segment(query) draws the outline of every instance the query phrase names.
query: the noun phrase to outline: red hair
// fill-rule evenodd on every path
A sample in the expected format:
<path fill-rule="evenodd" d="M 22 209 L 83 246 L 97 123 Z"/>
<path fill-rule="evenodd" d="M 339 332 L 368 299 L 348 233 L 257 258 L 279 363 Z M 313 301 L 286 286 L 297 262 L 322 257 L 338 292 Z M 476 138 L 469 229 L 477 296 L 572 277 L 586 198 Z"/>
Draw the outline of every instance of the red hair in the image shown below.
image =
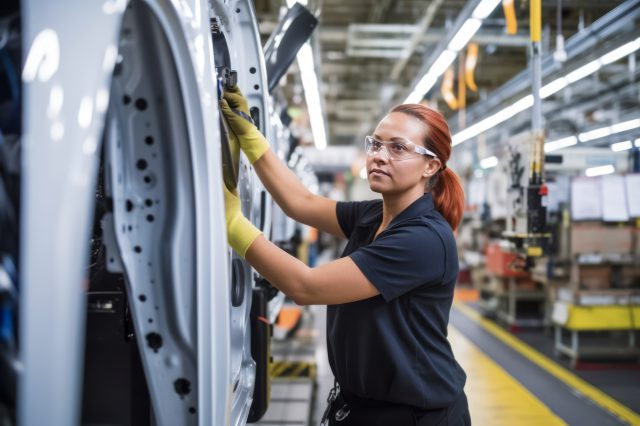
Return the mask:
<path fill-rule="evenodd" d="M 428 130 L 423 143 L 425 147 L 437 154 L 438 159 L 442 162 L 442 167 L 436 174 L 432 176 L 427 186 L 431 191 L 436 208 L 443 216 L 455 232 L 462 218 L 464 207 L 464 193 L 458 176 L 453 170 L 446 168 L 446 164 L 451 155 L 452 147 L 451 135 L 447 122 L 439 112 L 420 104 L 402 104 L 393 108 L 390 112 L 400 112 L 416 118 L 425 124 Z"/>

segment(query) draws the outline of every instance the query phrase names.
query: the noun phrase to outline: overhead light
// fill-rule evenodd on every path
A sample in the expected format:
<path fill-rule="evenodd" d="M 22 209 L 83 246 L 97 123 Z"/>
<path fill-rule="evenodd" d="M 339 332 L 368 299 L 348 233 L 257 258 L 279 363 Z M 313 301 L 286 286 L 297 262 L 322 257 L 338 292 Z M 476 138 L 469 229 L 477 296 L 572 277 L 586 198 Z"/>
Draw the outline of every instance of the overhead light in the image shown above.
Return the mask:
<path fill-rule="evenodd" d="M 552 95 L 565 88 L 569 84 L 566 78 L 562 77 L 549 83 L 541 88 L 539 93 L 541 98 L 545 98 Z"/>
<path fill-rule="evenodd" d="M 459 132 L 452 137 L 452 145 L 454 146 L 482 133 L 491 128 L 507 120 L 517 114 L 529 108 L 533 105 L 533 95 L 527 95 L 504 109 Z"/>
<path fill-rule="evenodd" d="M 611 150 L 615 152 L 619 152 L 631 149 L 633 145 L 630 139 L 626 141 L 611 144 Z"/>
<path fill-rule="evenodd" d="M 324 119 L 318 86 L 318 81 L 314 65 L 313 53 L 310 43 L 306 42 L 299 51 L 297 55 L 297 63 L 299 69 L 306 101 L 308 114 L 315 147 L 320 150 L 324 150 L 327 145 L 326 134 L 324 124 Z M 295 3 L 299 3 L 303 6 L 307 6 L 307 0 L 286 0 L 286 4 L 290 9 Z"/>
<path fill-rule="evenodd" d="M 318 150 L 323 150 L 327 147 L 327 142 L 324 124 L 324 118 L 321 105 L 321 101 L 318 86 L 318 81 L 314 66 L 313 54 L 311 46 L 308 41 L 302 47 L 297 55 L 297 61 L 300 74 L 309 116 L 310 124 L 315 146 Z"/>
<path fill-rule="evenodd" d="M 586 142 L 605 137 L 640 127 L 640 119 L 633 119 L 581 133 L 577 136 L 570 136 L 545 143 L 544 148 L 546 153 L 554 151 L 575 145 L 579 139 L 580 142 Z M 631 140 L 610 145 L 613 151 L 619 151 L 631 148 Z M 640 137 L 634 141 L 636 147 L 640 147 Z"/>
<path fill-rule="evenodd" d="M 484 19 L 490 15 L 497 6 L 497 5 L 501 3 L 501 0 L 483 0 L 475 9 L 472 14 L 473 17 L 479 19 Z"/>
<path fill-rule="evenodd" d="M 576 136 L 570 136 L 564 138 L 544 143 L 544 149 L 545 153 L 553 152 L 554 151 L 571 146 L 576 145 L 578 141 Z"/>
<path fill-rule="evenodd" d="M 439 76 L 435 76 L 427 72 L 418 83 L 416 87 L 412 93 L 408 96 L 404 103 L 418 103 L 422 98 L 431 88 L 436 83 Z"/>
<path fill-rule="evenodd" d="M 585 170 L 585 175 L 589 177 L 599 176 L 614 173 L 615 169 L 613 165 L 603 165 L 605 166 L 600 166 L 589 168 Z"/>
<path fill-rule="evenodd" d="M 604 127 L 585 132 L 578 134 L 578 138 L 580 142 L 587 142 L 592 140 L 597 139 L 611 135 L 611 126 L 606 126 L 608 127 Z"/>
<path fill-rule="evenodd" d="M 463 49 L 478 30 L 482 24 L 482 20 L 489 16 L 502 0 L 482 0 L 474 10 L 471 18 L 467 19 L 449 42 L 448 48 L 443 51 L 419 81 L 412 92 L 407 97 L 403 103 L 418 103 L 430 89 L 434 86 L 438 79 L 446 70 L 456 58 L 458 52 Z"/>
<path fill-rule="evenodd" d="M 635 147 L 639 147 L 640 149 L 640 138 L 639 138 L 635 140 L 634 143 Z"/>
<path fill-rule="evenodd" d="M 480 167 L 483 169 L 488 169 L 497 166 L 498 162 L 498 158 L 495 156 L 491 156 L 480 161 Z"/>
<path fill-rule="evenodd" d="M 561 77 L 547 84 L 540 89 L 540 97 L 545 98 L 561 90 L 569 85 L 590 75 L 598 71 L 603 65 L 607 65 L 628 55 L 640 49 L 640 37 L 634 40 L 616 48 L 596 59 Z M 492 117 L 501 117 L 500 113 L 513 107 L 512 105 L 455 134 L 452 138 L 454 146 L 478 135 L 501 123 L 506 120 L 500 120 L 492 119 Z M 634 128 L 640 127 L 640 119 L 618 124 L 620 127 L 613 126 L 578 135 L 580 142 L 585 142 L 589 140 L 595 139 Z M 523 111 L 533 105 L 533 101 L 527 108 L 521 110 Z M 480 17 L 476 16 L 474 11 L 474 17 L 481 19 Z M 510 117 L 514 115 L 509 115 L 511 111 L 506 114 Z"/>
<path fill-rule="evenodd" d="M 586 142 L 608 136 L 614 134 L 619 133 L 630 130 L 640 127 L 640 119 L 633 119 L 630 120 L 614 124 L 610 126 L 603 127 L 586 132 L 580 133 L 578 136 L 580 142 Z"/>
<path fill-rule="evenodd" d="M 601 68 L 601 64 L 599 60 L 595 60 L 588 63 L 569 73 L 565 77 L 569 83 L 573 83 L 586 77 L 596 72 Z"/>
<path fill-rule="evenodd" d="M 611 130 L 611 133 L 618 133 L 634 129 L 640 127 L 640 119 L 634 119 L 623 122 L 614 124 L 615 125 L 610 126 Z"/>
<path fill-rule="evenodd" d="M 472 18 L 468 18 L 465 22 L 460 29 L 456 34 L 451 40 L 448 45 L 448 49 L 457 52 L 464 48 L 481 26 L 482 22 L 480 19 Z"/>
<path fill-rule="evenodd" d="M 634 52 L 640 48 L 640 38 L 639 38 L 623 45 L 602 56 L 600 59 L 603 65 L 606 65 L 614 62 Z"/>
<path fill-rule="evenodd" d="M 437 77 L 443 74 L 456 58 L 457 54 L 456 52 L 449 50 L 444 50 L 440 55 L 436 61 L 433 64 L 430 69 L 429 74 L 433 75 Z"/>

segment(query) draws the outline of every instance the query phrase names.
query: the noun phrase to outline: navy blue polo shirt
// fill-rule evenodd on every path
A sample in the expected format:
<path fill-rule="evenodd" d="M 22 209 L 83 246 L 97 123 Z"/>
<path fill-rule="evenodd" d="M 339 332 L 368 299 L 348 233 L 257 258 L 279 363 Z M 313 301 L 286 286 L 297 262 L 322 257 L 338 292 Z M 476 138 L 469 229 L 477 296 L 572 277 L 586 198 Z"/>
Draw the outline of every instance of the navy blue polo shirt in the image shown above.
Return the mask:
<path fill-rule="evenodd" d="M 405 404 L 426 410 L 445 407 L 453 403 L 462 391 L 466 380 L 466 375 L 455 359 L 447 338 L 447 328 L 458 269 L 457 251 L 452 229 L 443 217 L 434 207 L 432 196 L 428 192 L 404 210 L 374 240 L 374 236 L 382 221 L 382 201 L 338 202 L 336 210 L 338 222 L 349 240 L 342 256 L 349 256 L 381 294 L 358 302 L 327 306 L 327 333 L 329 361 L 334 374 L 345 394 L 380 402 Z"/>

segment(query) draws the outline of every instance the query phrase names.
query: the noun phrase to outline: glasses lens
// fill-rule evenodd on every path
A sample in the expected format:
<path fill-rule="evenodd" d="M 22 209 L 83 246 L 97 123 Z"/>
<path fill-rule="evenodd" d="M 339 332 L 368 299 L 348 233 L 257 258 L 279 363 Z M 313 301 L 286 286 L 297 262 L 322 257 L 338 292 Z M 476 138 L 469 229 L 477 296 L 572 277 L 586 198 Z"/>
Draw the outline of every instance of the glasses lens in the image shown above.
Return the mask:
<path fill-rule="evenodd" d="M 366 136 L 365 139 L 365 150 L 367 154 L 372 156 L 376 154 L 380 149 L 382 145 L 381 142 L 377 141 L 377 140 L 370 136 Z"/>

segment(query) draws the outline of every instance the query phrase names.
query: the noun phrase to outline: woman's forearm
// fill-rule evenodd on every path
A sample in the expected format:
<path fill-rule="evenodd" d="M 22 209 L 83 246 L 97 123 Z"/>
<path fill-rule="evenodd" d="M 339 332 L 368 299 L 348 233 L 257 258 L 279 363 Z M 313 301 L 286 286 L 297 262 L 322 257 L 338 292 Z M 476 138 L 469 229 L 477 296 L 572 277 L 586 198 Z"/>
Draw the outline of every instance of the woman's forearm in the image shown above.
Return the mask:
<path fill-rule="evenodd" d="M 253 164 L 255 170 L 261 181 L 276 202 L 286 214 L 295 220 L 302 221 L 300 208 L 298 206 L 305 205 L 313 195 L 302 183 L 298 178 L 275 154 L 272 150 L 268 150 L 260 159 Z"/>

